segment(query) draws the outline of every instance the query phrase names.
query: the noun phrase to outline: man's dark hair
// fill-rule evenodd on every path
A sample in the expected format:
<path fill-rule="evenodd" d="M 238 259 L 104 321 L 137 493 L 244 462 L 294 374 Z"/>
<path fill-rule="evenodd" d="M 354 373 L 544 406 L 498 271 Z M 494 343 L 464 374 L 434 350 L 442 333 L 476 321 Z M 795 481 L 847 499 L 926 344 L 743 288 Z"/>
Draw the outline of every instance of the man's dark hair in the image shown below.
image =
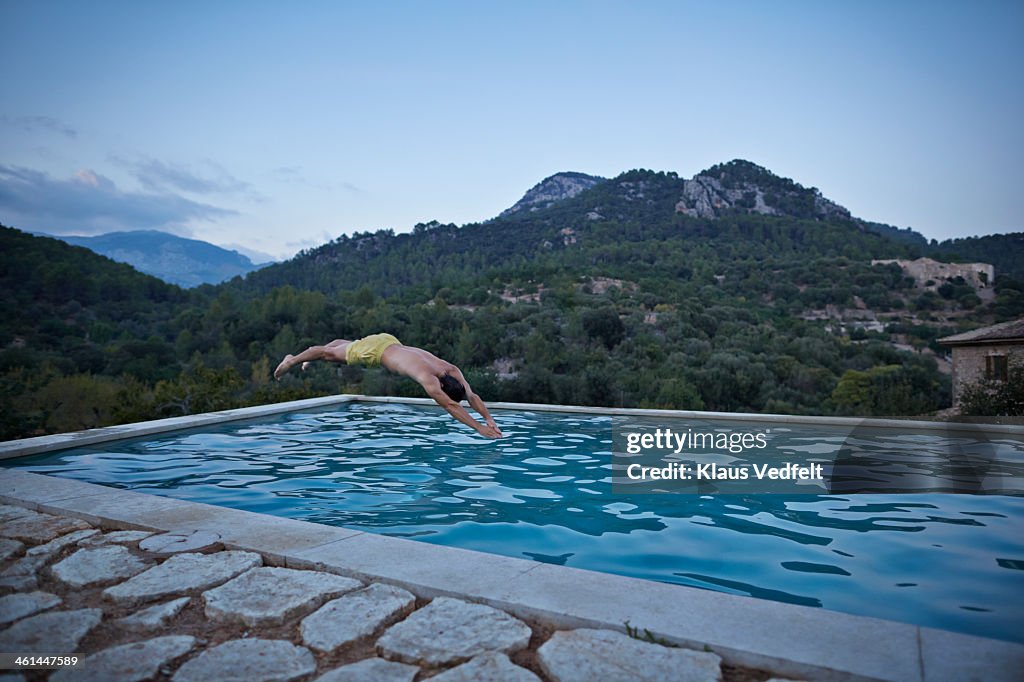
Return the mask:
<path fill-rule="evenodd" d="M 464 385 L 457 379 L 446 373 L 439 378 L 441 388 L 447 396 L 456 402 L 460 402 L 466 398 L 466 391 Z"/>

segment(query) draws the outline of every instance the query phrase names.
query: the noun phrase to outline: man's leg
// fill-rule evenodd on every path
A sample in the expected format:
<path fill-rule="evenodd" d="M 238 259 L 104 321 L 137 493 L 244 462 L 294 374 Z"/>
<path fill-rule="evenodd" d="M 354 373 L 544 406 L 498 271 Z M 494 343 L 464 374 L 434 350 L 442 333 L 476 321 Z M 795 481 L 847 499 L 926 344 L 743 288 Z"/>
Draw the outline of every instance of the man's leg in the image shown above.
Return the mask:
<path fill-rule="evenodd" d="M 324 346 L 324 348 L 334 351 L 335 358 L 322 358 L 336 362 L 345 362 L 347 347 L 351 342 L 350 340 L 340 339 L 335 339 Z M 305 371 L 310 364 L 311 361 L 302 361 L 301 370 Z M 340 359 L 336 358 L 340 355 Z"/>
<path fill-rule="evenodd" d="M 286 373 L 295 365 L 300 363 L 304 364 L 315 361 L 345 362 L 345 355 L 349 341 L 338 339 L 325 345 L 313 346 L 308 348 L 297 355 L 286 355 L 275 371 L 274 376 L 278 379 Z"/>

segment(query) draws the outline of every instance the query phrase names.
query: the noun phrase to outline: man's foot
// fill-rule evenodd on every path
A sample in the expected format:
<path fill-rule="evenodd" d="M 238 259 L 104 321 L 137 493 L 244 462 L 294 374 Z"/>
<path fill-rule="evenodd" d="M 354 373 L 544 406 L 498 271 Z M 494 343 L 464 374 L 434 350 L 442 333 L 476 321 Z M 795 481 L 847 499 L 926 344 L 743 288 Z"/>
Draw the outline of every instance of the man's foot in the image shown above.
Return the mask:
<path fill-rule="evenodd" d="M 282 376 L 290 370 L 292 366 L 291 361 L 294 356 L 288 353 L 285 357 L 274 371 L 274 377 L 279 380 Z"/>

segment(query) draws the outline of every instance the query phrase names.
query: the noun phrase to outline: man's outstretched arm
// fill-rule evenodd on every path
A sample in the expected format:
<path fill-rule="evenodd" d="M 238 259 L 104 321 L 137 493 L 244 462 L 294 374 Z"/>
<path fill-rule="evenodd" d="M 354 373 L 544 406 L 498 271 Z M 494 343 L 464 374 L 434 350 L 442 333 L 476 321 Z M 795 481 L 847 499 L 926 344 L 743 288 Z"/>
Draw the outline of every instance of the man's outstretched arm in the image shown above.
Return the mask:
<path fill-rule="evenodd" d="M 486 425 L 494 429 L 498 432 L 499 436 L 503 435 L 489 412 L 487 407 L 484 402 L 478 395 L 474 393 L 460 370 L 456 368 L 454 372 L 456 376 L 466 389 L 468 402 L 484 419 Z"/>
<path fill-rule="evenodd" d="M 499 438 L 503 434 L 493 425 L 493 420 L 487 424 L 482 424 L 477 421 L 460 405 L 447 396 L 438 385 L 433 387 L 423 386 L 427 393 L 432 398 L 454 418 L 464 424 L 472 428 L 482 435 L 489 438 Z"/>

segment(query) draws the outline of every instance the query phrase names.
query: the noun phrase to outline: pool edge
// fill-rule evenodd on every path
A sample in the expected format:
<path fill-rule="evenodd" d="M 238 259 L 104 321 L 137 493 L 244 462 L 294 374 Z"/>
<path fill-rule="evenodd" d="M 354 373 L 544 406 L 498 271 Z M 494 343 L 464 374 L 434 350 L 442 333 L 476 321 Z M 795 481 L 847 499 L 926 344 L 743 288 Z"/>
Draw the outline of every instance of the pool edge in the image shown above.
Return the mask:
<path fill-rule="evenodd" d="M 260 552 L 270 564 L 320 570 L 402 586 L 423 597 L 454 596 L 495 606 L 518 616 L 538 618 L 561 628 L 587 626 L 623 631 L 625 621 L 668 641 L 697 649 L 707 646 L 730 664 L 768 669 L 777 675 L 824 680 L 1012 680 L 1024 665 L 1024 645 L 843 613 L 500 556 L 192 502 L 11 469 L 0 469 L 0 500 L 42 511 L 71 516 L 109 527 L 160 531 L 198 529 L 217 530 L 228 548 Z"/>
<path fill-rule="evenodd" d="M 15 458 L 112 441 L 247 419 L 305 409 L 314 409 L 353 401 L 353 395 L 338 395 L 183 416 L 90 429 L 0 442 L 0 460 Z"/>
<path fill-rule="evenodd" d="M 437 406 L 430 398 L 404 398 L 350 394 L 336 395 L 141 422 L 0 442 L 0 460 L 21 457 L 122 439 L 254 418 L 304 409 L 314 409 L 352 402 L 371 402 Z M 891 419 L 783 415 L 779 414 L 737 413 L 625 408 L 606 408 L 525 403 L 493 402 L 489 406 L 496 410 L 510 410 L 588 414 L 592 415 L 708 419 L 732 421 L 860 427 L 975 432 L 979 430 L 1024 436 L 1024 425 L 971 422 L 949 422 Z"/>

